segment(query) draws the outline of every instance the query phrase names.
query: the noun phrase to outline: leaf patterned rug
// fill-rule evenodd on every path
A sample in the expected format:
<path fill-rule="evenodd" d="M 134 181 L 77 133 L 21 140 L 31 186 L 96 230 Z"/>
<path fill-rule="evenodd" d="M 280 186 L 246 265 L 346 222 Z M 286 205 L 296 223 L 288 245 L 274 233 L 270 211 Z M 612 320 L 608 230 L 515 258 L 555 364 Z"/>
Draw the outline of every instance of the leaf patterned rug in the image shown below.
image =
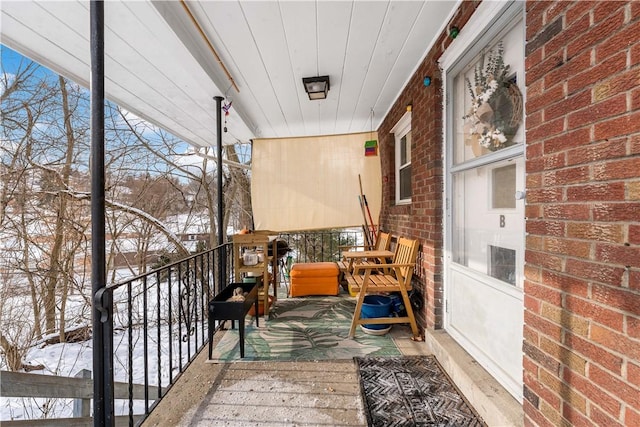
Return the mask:
<path fill-rule="evenodd" d="M 226 330 L 222 339 L 214 345 L 211 362 L 275 360 L 280 361 L 342 360 L 351 359 L 355 356 L 397 356 L 401 354 L 389 334 L 380 336 L 368 335 L 357 329 L 355 339 L 347 339 L 355 305 L 355 299 L 347 296 L 335 297 L 310 297 L 279 299 L 271 310 L 272 318 L 265 322 L 264 317 L 260 317 L 259 322 L 260 327 L 256 327 L 254 318 L 247 316 L 245 327 L 245 358 L 241 359 L 240 354 L 238 329 Z"/>

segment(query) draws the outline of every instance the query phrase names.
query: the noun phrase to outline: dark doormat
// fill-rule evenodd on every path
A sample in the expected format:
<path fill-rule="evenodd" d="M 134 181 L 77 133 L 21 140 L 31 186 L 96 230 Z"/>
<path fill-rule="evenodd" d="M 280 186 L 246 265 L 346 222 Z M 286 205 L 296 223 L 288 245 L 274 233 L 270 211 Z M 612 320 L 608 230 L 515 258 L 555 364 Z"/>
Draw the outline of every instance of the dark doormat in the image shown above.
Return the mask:
<path fill-rule="evenodd" d="M 355 357 L 368 426 L 421 426 L 425 427 L 438 426 L 487 426 L 464 399 L 437 362 L 434 356 L 401 356 L 397 357 Z"/>

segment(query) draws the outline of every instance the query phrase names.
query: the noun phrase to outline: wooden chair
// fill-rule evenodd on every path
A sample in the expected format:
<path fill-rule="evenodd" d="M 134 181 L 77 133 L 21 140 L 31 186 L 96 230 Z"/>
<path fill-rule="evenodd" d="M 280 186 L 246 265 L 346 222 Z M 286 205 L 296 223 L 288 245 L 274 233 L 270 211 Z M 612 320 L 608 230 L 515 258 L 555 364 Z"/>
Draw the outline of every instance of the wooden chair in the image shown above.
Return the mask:
<path fill-rule="evenodd" d="M 390 233 L 380 232 L 375 245 L 367 245 L 357 246 L 353 245 L 347 246 L 341 246 L 338 248 L 342 251 L 357 249 L 362 248 L 364 250 L 387 250 L 389 249 L 392 237 Z M 342 276 L 348 273 L 352 273 L 348 271 L 349 261 L 344 259 L 337 262 L 339 268 Z M 376 263 L 376 260 L 371 260 L 373 261 L 364 262 L 365 264 L 370 263 Z"/>
<path fill-rule="evenodd" d="M 359 293 L 348 338 L 354 337 L 356 325 L 369 324 L 410 323 L 413 335 L 416 339 L 419 335 L 415 318 L 407 292 L 412 288 L 411 281 L 418 251 L 418 241 L 399 237 L 393 262 L 388 264 L 359 264 L 354 267 L 353 274 L 346 274 L 349 289 Z M 360 317 L 365 294 L 369 293 L 379 293 L 400 292 L 407 313 L 405 317 L 369 318 L 365 319 Z M 371 274 L 374 270 L 378 270 L 378 274 Z"/>

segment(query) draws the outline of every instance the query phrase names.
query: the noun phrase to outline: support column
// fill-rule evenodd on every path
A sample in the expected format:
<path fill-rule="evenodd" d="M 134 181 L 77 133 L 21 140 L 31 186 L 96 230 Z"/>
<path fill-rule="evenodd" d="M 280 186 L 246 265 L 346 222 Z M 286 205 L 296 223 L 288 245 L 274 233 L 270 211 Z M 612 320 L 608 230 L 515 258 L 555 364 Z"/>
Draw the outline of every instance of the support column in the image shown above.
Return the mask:
<path fill-rule="evenodd" d="M 104 149 L 104 10 L 104 1 L 91 0 L 90 5 L 90 34 L 91 68 L 90 86 L 91 98 L 91 224 L 91 268 L 93 303 L 92 312 L 93 334 L 94 420 L 94 427 L 114 426 L 113 360 L 112 309 L 109 292 L 105 292 L 106 286 L 105 223 L 105 172 Z"/>
<path fill-rule="evenodd" d="M 224 204 L 223 189 L 222 158 L 222 104 L 223 97 L 215 95 L 214 99 L 216 103 L 216 116 L 217 168 L 217 220 L 218 224 L 217 237 L 217 242 L 220 247 L 224 242 L 224 236 L 226 232 L 224 229 Z M 219 289 L 223 289 L 226 285 L 226 251 L 220 250 L 219 276 L 218 281 Z"/>

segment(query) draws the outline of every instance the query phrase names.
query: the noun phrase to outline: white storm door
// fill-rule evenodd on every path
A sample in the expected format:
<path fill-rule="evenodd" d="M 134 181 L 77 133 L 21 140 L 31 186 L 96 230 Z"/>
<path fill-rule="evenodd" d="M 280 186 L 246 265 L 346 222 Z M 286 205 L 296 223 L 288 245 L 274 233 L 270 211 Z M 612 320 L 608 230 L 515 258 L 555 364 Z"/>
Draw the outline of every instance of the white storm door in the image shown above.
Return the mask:
<path fill-rule="evenodd" d="M 468 23 L 472 25 L 465 38 L 443 61 L 445 76 L 445 141 L 446 145 L 445 198 L 445 328 L 450 335 L 518 400 L 522 401 L 522 352 L 524 308 L 523 303 L 525 175 L 524 146 L 524 37 L 521 5 L 483 1 L 477 12 L 485 17 L 474 16 Z M 493 7 L 493 15 L 485 13 Z"/>

